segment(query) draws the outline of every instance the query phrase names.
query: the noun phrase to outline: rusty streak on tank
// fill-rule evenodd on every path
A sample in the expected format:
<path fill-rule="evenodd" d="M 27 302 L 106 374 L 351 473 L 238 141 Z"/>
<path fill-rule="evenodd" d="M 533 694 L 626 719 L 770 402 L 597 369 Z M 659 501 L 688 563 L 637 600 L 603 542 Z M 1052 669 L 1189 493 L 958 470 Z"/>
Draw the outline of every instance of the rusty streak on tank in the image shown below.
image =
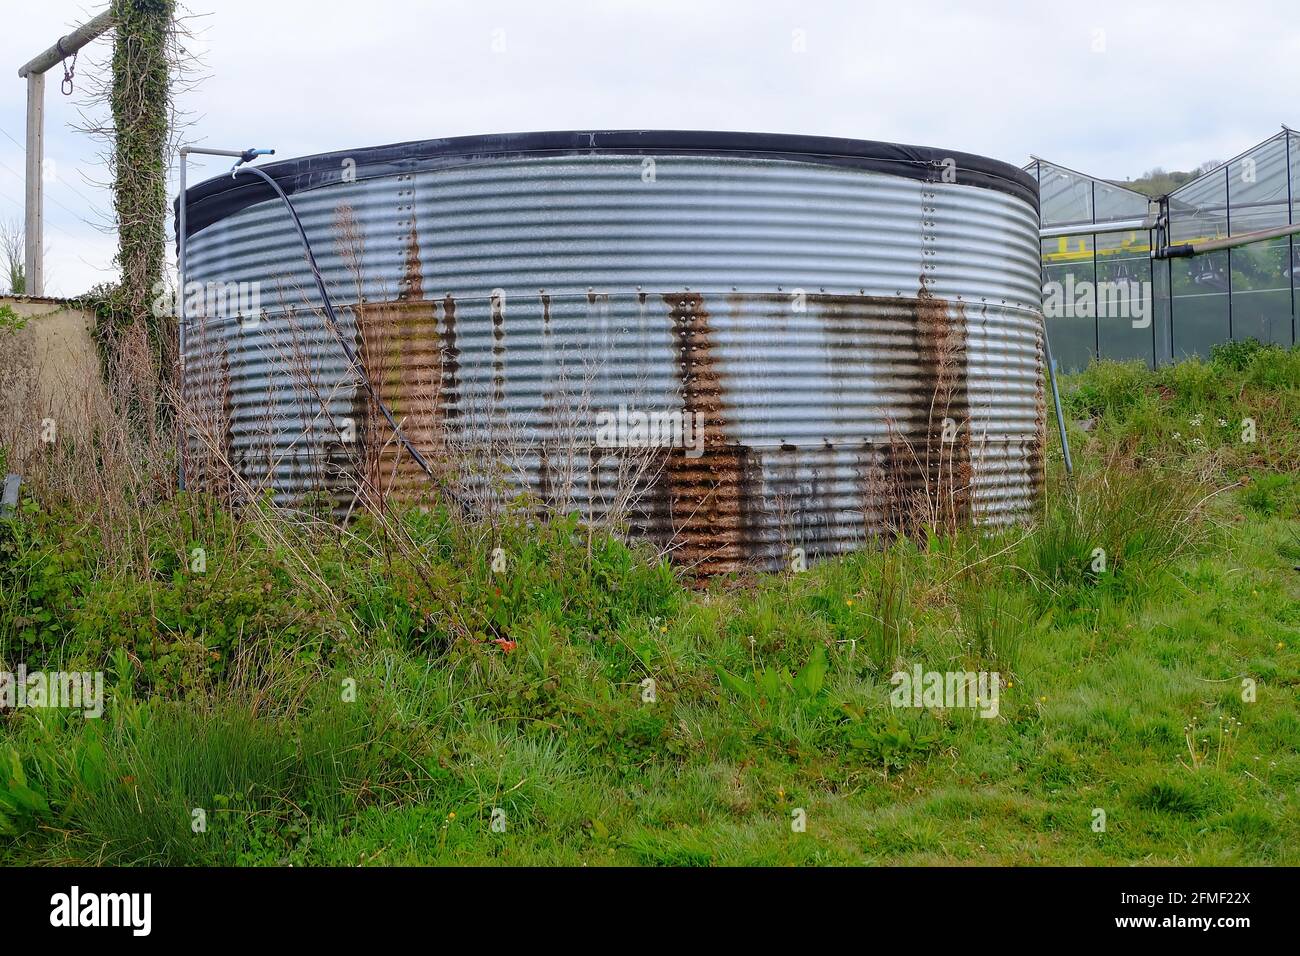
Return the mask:
<path fill-rule="evenodd" d="M 504 293 L 493 292 L 490 298 L 490 306 L 493 342 L 492 351 L 493 408 L 499 411 L 505 402 L 505 336 L 504 323 L 505 301 Z"/>
<path fill-rule="evenodd" d="M 891 382 L 907 389 L 892 400 L 896 408 L 881 421 L 863 423 L 885 431 L 884 440 L 865 440 L 858 447 L 844 449 L 854 457 L 865 536 L 904 534 L 928 523 L 948 528 L 969 515 L 971 477 L 969 413 L 966 392 L 966 352 L 965 317 L 960 307 L 925 292 L 913 298 L 833 294 L 808 294 L 806 309 L 820 314 L 829 344 L 829 358 L 835 379 L 848 382 L 866 363 L 886 364 L 875 386 L 882 394 L 892 392 Z M 888 355 L 882 354 L 883 326 L 896 326 L 900 342 Z M 809 480 L 816 485 L 820 476 L 814 466 Z M 905 368 L 893 369 L 900 359 L 908 363 Z M 795 461 L 810 451 L 801 447 Z"/>
<path fill-rule="evenodd" d="M 876 385 L 894 409 L 888 419 L 862 431 L 881 436 L 837 444 L 824 437 L 819 445 L 789 443 L 754 448 L 729 438 L 728 385 L 718 360 L 711 312 L 700 291 L 661 293 L 672 338 L 682 414 L 692 427 L 702 415 L 702 453 L 681 447 L 651 451 L 652 464 L 635 477 L 641 496 L 631 516 L 631 533 L 655 539 L 696 580 L 761 564 L 784 564 L 792 546 L 803 547 L 809 559 L 838 551 L 831 514 L 821 505 L 836 482 L 836 469 L 854 468 L 863 508 L 862 538 L 908 534 L 930 524 L 946 531 L 969 519 L 972 477 L 965 311 L 962 306 L 922 291 L 916 298 L 809 293 L 806 305 L 825 335 L 832 380 L 850 381 L 872 362 L 883 367 Z M 422 449 L 436 448 L 457 391 L 456 304 L 449 294 L 442 301 L 443 322 L 439 333 L 436 302 L 410 299 L 411 281 L 398 301 L 367 304 L 358 311 L 365 360 L 377 390 Z M 541 429 L 535 490 L 544 509 L 573 493 L 567 482 L 585 482 L 589 502 L 604 496 L 611 460 L 636 468 L 636 451 L 562 447 L 567 427 L 556 382 L 563 360 L 554 351 L 551 295 L 540 292 L 535 312 L 525 309 L 519 316 L 539 320 L 545 350 Z M 383 493 L 406 494 L 416 476 L 392 443 L 373 459 L 368 476 Z M 791 307 L 784 293 L 733 293 L 727 297 L 734 327 Z M 504 308 L 496 295 L 490 309 L 493 330 L 494 396 L 501 403 L 504 373 Z M 556 469 L 561 458 L 579 453 L 588 460 L 578 468 Z M 417 401 L 410 386 L 420 380 L 433 386 L 431 397 Z M 897 341 L 882 346 L 882 323 L 894 329 Z M 383 473 L 396 463 L 402 482 L 393 482 Z M 587 304 L 595 309 L 605 297 L 589 290 Z M 372 418 L 366 422 L 369 435 L 384 425 Z M 895 356 L 906 356 L 907 367 L 894 371 Z M 418 250 L 405 261 L 418 268 Z M 413 407 L 434 411 L 412 415 Z"/>
<path fill-rule="evenodd" d="M 745 446 L 729 443 L 725 432 L 726 404 L 721 378 L 712 349 L 709 315 L 700 292 L 681 291 L 662 295 L 668 308 L 675 339 L 678 377 L 681 385 L 683 414 L 692 425 L 702 413 L 704 427 L 703 452 L 694 458 L 688 449 L 672 448 L 668 453 L 662 486 L 666 486 L 666 511 L 671 537 L 668 545 L 676 561 L 699 574 L 711 575 L 743 567 L 749 540 L 748 510 L 752 497 L 749 462 L 750 450 Z"/>
<path fill-rule="evenodd" d="M 966 385 L 968 381 L 966 321 L 964 305 L 959 302 L 951 303 L 934 296 L 923 283 L 917 299 L 918 353 L 930 366 L 921 381 L 933 383 L 932 397 L 923 440 L 926 450 L 923 480 L 924 495 L 922 519 L 951 533 L 969 518 L 971 477 L 970 446 L 970 418 Z"/>
<path fill-rule="evenodd" d="M 412 213 L 404 239 L 404 267 L 397 300 L 376 303 L 360 302 L 354 309 L 358 332 L 360 365 L 379 401 L 386 405 L 406 437 L 426 457 L 442 444 L 444 424 L 445 347 L 437 332 L 437 303 L 424 298 L 422 266 L 416 221 Z M 420 485 L 427 479 L 417 462 L 408 454 L 392 431 L 378 405 L 363 388 L 358 388 L 354 409 L 358 445 L 357 476 L 381 496 Z"/>
<path fill-rule="evenodd" d="M 850 382 L 870 360 L 887 365 L 876 385 L 887 394 L 896 375 L 895 415 L 864 430 L 885 436 L 837 446 L 825 437 L 819 447 L 785 441 L 774 447 L 753 448 L 728 438 L 728 385 L 716 358 L 710 312 L 701 293 L 688 291 L 664 294 L 674 341 L 683 415 L 704 415 L 703 455 L 692 459 L 682 448 L 663 451 L 660 472 L 652 478 L 632 530 L 660 541 L 677 563 L 702 577 L 741 569 L 753 562 L 784 565 L 792 546 L 802 547 L 810 558 L 835 552 L 834 530 L 823 502 L 846 455 L 857 475 L 863 514 L 862 538 L 907 534 L 929 524 L 945 531 L 970 518 L 972 473 L 965 310 L 961 305 L 925 293 L 911 298 L 822 293 L 807 295 L 807 309 L 819 317 L 827 342 L 833 379 Z M 783 293 L 732 293 L 728 297 L 735 327 L 742 328 L 757 303 L 774 316 L 791 305 Z M 899 329 L 899 341 L 889 353 L 882 352 L 882 321 Z M 910 367 L 893 372 L 894 354 L 909 356 Z"/>
<path fill-rule="evenodd" d="M 461 354 L 457 344 L 456 313 L 456 303 L 451 293 L 446 293 L 443 299 L 443 321 L 439 339 L 442 357 L 442 376 L 439 390 L 440 406 L 444 420 L 454 419 L 459 416 L 460 389 L 459 372 L 460 366 L 459 359 Z"/>
<path fill-rule="evenodd" d="M 554 428 L 557 420 L 557 413 L 555 389 L 549 377 L 552 371 L 550 367 L 554 360 L 553 349 L 553 337 L 550 295 L 543 291 L 539 293 L 542 310 L 543 347 L 548 367 L 546 373 L 548 377 L 544 388 L 542 416 L 544 423 Z M 554 503 L 555 497 L 552 486 L 550 442 L 544 440 L 540 443 L 537 491 L 539 499 L 544 507 L 550 507 Z"/>
<path fill-rule="evenodd" d="M 923 283 L 916 299 L 898 301 L 911 309 L 911 350 L 919 367 L 912 374 L 912 393 L 921 397 L 925 406 L 912 408 L 913 417 L 907 421 L 889 423 L 889 440 L 883 467 L 885 481 L 883 507 L 887 532 L 892 535 L 908 535 L 927 525 L 950 531 L 969 515 L 971 474 L 970 451 L 970 420 L 965 388 L 967 377 L 965 318 L 963 309 L 930 294 Z M 880 495 L 883 489 L 874 488 L 869 493 Z"/>

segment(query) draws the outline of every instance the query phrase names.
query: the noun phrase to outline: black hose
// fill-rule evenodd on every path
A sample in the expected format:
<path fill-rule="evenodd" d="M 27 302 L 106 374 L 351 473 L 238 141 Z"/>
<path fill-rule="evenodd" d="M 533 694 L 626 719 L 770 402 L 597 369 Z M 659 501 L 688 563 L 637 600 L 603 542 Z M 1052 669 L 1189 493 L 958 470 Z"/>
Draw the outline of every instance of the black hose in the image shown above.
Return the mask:
<path fill-rule="evenodd" d="M 402 445 L 428 477 L 433 478 L 430 466 L 406 437 L 388 408 L 378 397 L 359 358 L 340 331 L 335 313 L 313 252 L 298 215 L 288 197 L 275 180 L 258 167 L 238 165 L 231 175 L 236 175 L 241 172 L 250 172 L 257 175 L 270 185 L 288 209 L 305 250 L 313 276 L 332 330 L 351 364 L 358 370 L 367 393 L 380 410 Z"/>

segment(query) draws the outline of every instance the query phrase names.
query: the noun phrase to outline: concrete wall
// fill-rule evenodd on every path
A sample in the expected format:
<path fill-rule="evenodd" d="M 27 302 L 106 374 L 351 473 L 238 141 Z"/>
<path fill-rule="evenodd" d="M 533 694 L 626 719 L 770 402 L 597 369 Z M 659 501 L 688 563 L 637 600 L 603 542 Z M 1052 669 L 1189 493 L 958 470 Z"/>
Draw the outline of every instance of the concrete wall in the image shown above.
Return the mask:
<path fill-rule="evenodd" d="M 0 306 L 8 306 L 27 323 L 17 332 L 0 331 L 0 439 L 21 432 L 31 434 L 33 423 L 48 417 L 54 419 L 62 430 L 85 422 L 88 409 L 105 398 L 98 356 L 91 334 L 93 315 L 66 300 L 19 296 L 0 296 Z"/>

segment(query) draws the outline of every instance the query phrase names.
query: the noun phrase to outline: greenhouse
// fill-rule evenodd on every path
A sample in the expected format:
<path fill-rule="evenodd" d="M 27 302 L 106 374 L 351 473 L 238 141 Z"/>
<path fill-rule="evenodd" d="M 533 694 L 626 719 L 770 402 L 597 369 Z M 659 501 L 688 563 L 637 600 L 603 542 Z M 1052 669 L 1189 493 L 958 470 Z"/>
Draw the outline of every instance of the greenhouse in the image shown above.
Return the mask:
<path fill-rule="evenodd" d="M 1055 363 L 1066 370 L 1082 368 L 1092 357 L 1144 361 L 1151 367 L 1194 355 L 1206 356 L 1216 343 L 1250 338 L 1288 346 L 1296 342 L 1296 286 L 1300 263 L 1300 242 L 1291 230 L 1300 224 L 1300 134 L 1284 127 L 1278 134 L 1162 196 L 1154 199 L 1118 183 L 1100 179 L 1037 157 L 1025 168 L 1039 181 L 1041 204 L 1041 254 L 1048 333 Z"/>

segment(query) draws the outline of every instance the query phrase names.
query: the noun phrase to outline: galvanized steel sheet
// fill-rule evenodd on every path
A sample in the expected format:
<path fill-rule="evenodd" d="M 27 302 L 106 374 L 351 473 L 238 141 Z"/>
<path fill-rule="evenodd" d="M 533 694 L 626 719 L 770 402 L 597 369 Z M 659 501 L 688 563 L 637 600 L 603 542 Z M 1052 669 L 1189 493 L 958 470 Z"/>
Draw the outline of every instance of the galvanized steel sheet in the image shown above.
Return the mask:
<path fill-rule="evenodd" d="M 871 535 L 909 530 L 928 506 L 954 520 L 996 524 L 1025 519 L 1042 491 L 1045 414 L 1037 209 L 995 189 L 787 159 L 601 153 L 491 159 L 300 189 L 292 195 L 349 338 L 379 393 L 425 456 L 444 462 L 446 480 L 465 495 L 497 481 L 596 519 L 629 503 L 629 525 L 703 573 L 783 565 L 796 546 L 812 558 L 853 548 Z M 277 200 L 250 205 L 201 229 L 189 239 L 189 281 L 260 283 L 263 315 L 242 325 L 230 310 L 193 321 L 185 360 L 191 396 L 223 407 L 228 453 L 252 484 L 267 483 L 284 503 L 323 488 L 344 508 L 359 481 L 412 495 L 426 482 L 382 428 L 321 314 L 310 274 L 287 212 Z M 598 414 L 620 410 L 703 416 L 699 450 L 598 447 Z"/>

